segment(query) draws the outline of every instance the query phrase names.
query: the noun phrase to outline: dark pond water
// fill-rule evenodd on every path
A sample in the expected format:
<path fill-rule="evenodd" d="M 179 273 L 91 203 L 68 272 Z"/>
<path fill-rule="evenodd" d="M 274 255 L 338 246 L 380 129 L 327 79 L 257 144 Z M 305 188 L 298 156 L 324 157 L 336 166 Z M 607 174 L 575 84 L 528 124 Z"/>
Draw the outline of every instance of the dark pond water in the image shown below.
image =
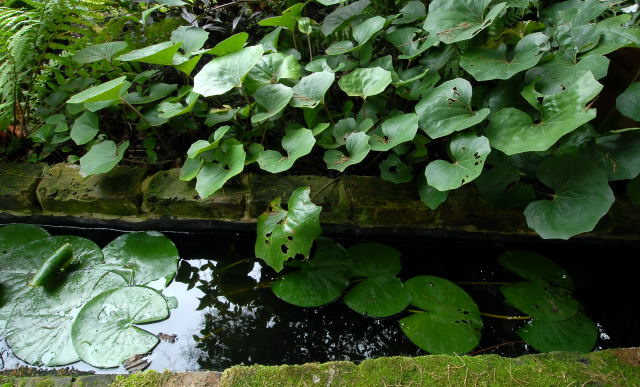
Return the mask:
<path fill-rule="evenodd" d="M 360 361 L 367 358 L 397 355 L 415 356 L 425 354 L 403 335 L 398 325 L 399 317 L 371 319 L 352 311 L 340 301 L 320 308 L 299 308 L 278 300 L 264 284 L 274 278 L 274 272 L 253 258 L 253 233 L 175 232 L 162 231 L 177 244 L 182 259 L 176 280 L 163 292 L 168 296 L 175 296 L 180 304 L 166 321 L 142 326 L 146 330 L 155 333 L 176 334 L 178 339 L 173 343 L 161 342 L 151 355 L 151 369 L 180 371 L 201 369 L 220 370 L 236 364 L 290 364 L 336 360 Z M 387 240 L 384 232 L 368 238 L 345 240 L 334 238 L 346 247 L 365 240 L 391 244 L 403 253 L 403 278 L 424 274 L 441 276 L 453 281 L 466 282 L 509 281 L 519 279 L 496 264 L 495 260 L 505 249 L 524 248 L 546 255 L 568 271 L 576 283 L 576 298 L 583 303 L 586 312 L 598 325 L 601 334 L 595 349 L 640 345 L 637 305 L 638 284 L 634 261 L 639 256 L 639 244 L 628 242 L 605 243 L 586 240 L 576 240 L 569 242 L 544 242 L 537 239 L 507 239 L 475 240 L 446 233 L 436 238 L 395 235 Z M 474 352 L 514 356 L 534 352 L 513 332 L 525 322 L 485 318 L 482 341 Z M 517 311 L 506 306 L 497 287 L 489 285 L 463 285 L 479 305 L 482 312 L 517 316 Z M 62 227 L 45 227 L 53 235 L 71 234 L 85 236 L 102 247 L 123 232 L 118 230 Z M 11 369 L 23 364 L 0 343 L 4 369 Z M 83 363 L 76 363 L 74 368 L 99 372 L 124 372 L 123 369 L 97 370 Z"/>

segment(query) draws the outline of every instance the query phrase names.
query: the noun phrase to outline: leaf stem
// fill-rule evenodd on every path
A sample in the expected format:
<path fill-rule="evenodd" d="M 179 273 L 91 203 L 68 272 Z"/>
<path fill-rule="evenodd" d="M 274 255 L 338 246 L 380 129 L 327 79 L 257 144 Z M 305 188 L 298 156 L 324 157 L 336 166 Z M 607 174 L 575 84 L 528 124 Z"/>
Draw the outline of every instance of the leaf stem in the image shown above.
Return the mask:
<path fill-rule="evenodd" d="M 119 95 L 119 100 L 135 113 L 135 114 L 139 116 L 139 117 L 144 123 L 150 127 L 152 126 L 147 120 L 141 113 L 141 112 L 123 98 L 120 96 Z"/>
<path fill-rule="evenodd" d="M 502 315 L 487 313 L 481 312 L 481 315 L 488 317 L 497 319 L 512 320 L 529 320 L 532 318 L 529 316 L 514 316 Z"/>

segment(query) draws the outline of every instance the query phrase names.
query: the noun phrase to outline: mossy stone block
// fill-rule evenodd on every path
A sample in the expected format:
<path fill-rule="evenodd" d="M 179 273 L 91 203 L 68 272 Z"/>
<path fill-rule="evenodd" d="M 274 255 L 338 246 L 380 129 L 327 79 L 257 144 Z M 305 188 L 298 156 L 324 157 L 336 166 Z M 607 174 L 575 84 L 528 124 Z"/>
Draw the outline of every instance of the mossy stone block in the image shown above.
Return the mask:
<path fill-rule="evenodd" d="M 141 183 L 146 172 L 145 168 L 119 166 L 104 174 L 94 175 L 84 178 L 79 173 L 79 167 L 75 165 L 57 164 L 50 168 L 42 179 L 36 191 L 38 199 L 44 211 L 52 213 L 73 214 L 83 214 L 96 213 L 110 215 L 135 215 L 139 213 L 139 206 L 141 202 Z"/>
<path fill-rule="evenodd" d="M 222 189 L 205 199 L 200 198 L 195 189 L 195 181 L 186 182 L 179 179 L 180 169 L 173 169 L 159 172 L 143 181 L 143 203 L 142 208 L 144 212 L 153 215 L 165 215 L 184 218 L 209 219 L 227 219 L 238 220 L 244 218 L 245 200 L 247 189 L 244 175 L 228 182 Z"/>
<path fill-rule="evenodd" d="M 41 164 L 7 163 L 0 163 L 0 210 L 14 211 L 28 213 L 40 212 L 40 206 L 36 199 L 35 191 L 41 177 L 44 172 L 45 166 Z"/>
<path fill-rule="evenodd" d="M 306 186 L 310 187 L 310 196 L 313 203 L 322 207 L 320 218 L 321 222 L 328 223 L 348 223 L 348 212 L 339 206 L 340 199 L 339 190 L 339 181 L 328 177 L 307 175 L 291 176 L 265 175 L 254 175 L 250 175 L 250 180 L 251 194 L 247 202 L 248 213 L 251 218 L 256 218 L 262 214 L 267 208 L 270 202 L 277 197 L 281 197 L 285 205 L 291 193 L 296 189 L 300 187 Z"/>
<path fill-rule="evenodd" d="M 73 387 L 110 387 L 115 381 L 117 376 L 112 374 L 97 374 L 95 375 L 89 375 L 77 377 L 74 382 Z"/>

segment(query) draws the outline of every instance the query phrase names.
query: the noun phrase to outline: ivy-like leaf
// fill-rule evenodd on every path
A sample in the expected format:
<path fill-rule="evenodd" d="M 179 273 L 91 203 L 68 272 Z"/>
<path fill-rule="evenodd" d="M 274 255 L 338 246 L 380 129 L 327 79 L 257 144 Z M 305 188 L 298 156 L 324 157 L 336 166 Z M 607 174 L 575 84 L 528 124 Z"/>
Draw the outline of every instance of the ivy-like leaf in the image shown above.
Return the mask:
<path fill-rule="evenodd" d="M 196 51 L 194 54 L 209 54 L 214 55 L 219 57 L 239 51 L 243 48 L 248 38 L 248 34 L 245 32 L 241 32 L 230 36 L 216 44 L 213 48 L 209 49 Z"/>
<path fill-rule="evenodd" d="M 262 259 L 278 273 L 282 270 L 284 262 L 299 255 L 307 259 L 314 240 L 321 234 L 320 221 L 319 219 L 321 208 L 312 203 L 309 196 L 310 192 L 310 187 L 300 187 L 292 193 L 288 202 L 288 210 L 283 210 L 280 205 L 281 198 L 274 199 L 266 212 L 259 216 L 257 225 L 258 231 L 255 246 L 255 256 Z"/>
<path fill-rule="evenodd" d="M 204 45 L 208 38 L 209 33 L 201 28 L 193 26 L 180 26 L 171 33 L 171 41 L 175 43 L 181 43 L 181 48 L 185 55 L 190 56 L 194 52 L 201 49 Z"/>
<path fill-rule="evenodd" d="M 105 173 L 114 168 L 123 157 L 125 152 L 129 145 L 128 140 L 118 146 L 112 141 L 108 140 L 92 146 L 90 150 L 85 155 L 80 158 L 80 175 L 86 177 L 91 175 Z"/>
<path fill-rule="evenodd" d="M 584 57 L 576 63 L 561 56 L 556 56 L 543 64 L 532 68 L 526 72 L 525 79 L 527 83 L 535 82 L 535 86 L 536 90 L 543 94 L 547 95 L 556 94 L 568 89 L 572 89 L 579 86 L 580 80 L 590 71 L 596 80 L 603 78 L 607 73 L 610 60 L 602 55 L 590 55 Z"/>
<path fill-rule="evenodd" d="M 385 120 L 378 129 L 372 132 L 369 142 L 372 150 L 379 151 L 387 151 L 399 144 L 413 140 L 417 132 L 418 126 L 418 118 L 416 114 L 412 113 L 408 113 L 392 117 Z"/>
<path fill-rule="evenodd" d="M 244 48 L 239 51 L 220 57 L 215 58 L 205 65 L 194 78 L 194 82 L 193 91 L 206 97 L 223 94 L 236 87 L 241 87 L 243 80 L 246 75 L 254 66 L 263 54 L 263 47 L 258 45 Z"/>
<path fill-rule="evenodd" d="M 616 98 L 616 106 L 619 112 L 623 115 L 634 120 L 635 121 L 640 122 L 640 82 L 634 82 L 629 85 L 625 91 Z"/>
<path fill-rule="evenodd" d="M 440 191 L 448 191 L 459 187 L 470 182 L 480 175 L 487 156 L 491 151 L 488 139 L 483 136 L 478 136 L 470 133 L 468 134 L 461 134 L 452 139 L 450 146 L 450 153 L 454 160 L 454 164 L 443 160 L 436 160 L 429 163 L 425 170 L 425 174 L 428 185 Z"/>
<path fill-rule="evenodd" d="M 607 172 L 610 181 L 633 179 L 640 174 L 640 130 L 631 130 L 626 132 L 616 133 L 612 133 L 595 139 L 595 143 L 589 148 L 588 153 L 592 162 Z"/>
<path fill-rule="evenodd" d="M 70 97 L 66 103 L 71 104 L 84 103 L 88 103 L 117 100 L 119 97 L 122 89 L 126 84 L 126 77 L 124 76 L 118 78 L 87 89 Z"/>
<path fill-rule="evenodd" d="M 425 177 L 420 177 L 418 185 L 418 193 L 422 202 L 428 207 L 432 210 L 437 209 L 441 204 L 445 202 L 448 196 L 449 191 L 440 191 L 428 185 Z"/>
<path fill-rule="evenodd" d="M 371 4 L 371 0 L 358 0 L 346 6 L 339 7 L 326 16 L 320 28 L 321 32 L 326 36 L 344 27 L 349 20 L 354 17 L 362 14 L 365 8 L 366 8 Z"/>
<path fill-rule="evenodd" d="M 255 111 L 251 118 L 252 125 L 261 122 L 274 116 L 281 112 L 287 105 L 293 96 L 293 92 L 291 88 L 281 84 L 268 84 L 257 90 L 253 95 L 260 108 Z"/>
<path fill-rule="evenodd" d="M 375 95 L 382 93 L 391 82 L 391 73 L 388 71 L 380 67 L 373 67 L 371 68 L 359 68 L 344 76 L 338 82 L 339 87 L 349 96 L 358 96 L 366 100 L 366 98 Z"/>
<path fill-rule="evenodd" d="M 375 34 L 383 28 L 386 22 L 386 19 L 380 16 L 374 16 L 352 27 L 352 34 L 358 45 L 354 45 L 351 41 L 343 41 L 337 42 L 328 47 L 326 50 L 327 55 L 338 55 L 357 50 L 367 43 Z"/>
<path fill-rule="evenodd" d="M 314 108 L 324 100 L 324 96 L 335 80 L 335 73 L 328 71 L 322 71 L 313 73 L 304 77 L 292 88 L 293 94 L 290 104 L 292 107 L 309 108 Z"/>
<path fill-rule="evenodd" d="M 498 263 L 510 271 L 527 280 L 545 280 L 553 284 L 570 290 L 574 289 L 573 281 L 567 272 L 561 267 L 549 259 L 541 255 L 529 251 L 521 250 L 510 250 L 505 252 L 498 257 Z"/>
<path fill-rule="evenodd" d="M 455 1 L 443 0 L 434 0 L 429 5 L 429 10 L 423 28 L 431 34 L 437 36 L 440 41 L 449 44 L 473 38 L 481 31 L 490 25 L 503 9 L 507 6 L 506 2 L 494 4 L 494 0 L 459 0 Z"/>
<path fill-rule="evenodd" d="M 116 58 L 117 60 L 138 62 L 163 65 L 173 65 L 173 59 L 178 50 L 181 46 L 181 42 L 175 42 L 169 41 L 160 43 L 154 45 L 131 51 Z"/>
<path fill-rule="evenodd" d="M 300 78 L 301 70 L 297 59 L 292 55 L 288 55 L 281 53 L 274 53 L 262 56 L 254 67 L 249 72 L 244 82 L 244 86 L 248 93 L 252 94 L 261 87 L 265 85 L 278 83 L 281 79 L 288 79 L 295 80 Z"/>
<path fill-rule="evenodd" d="M 363 132 L 356 132 L 348 135 L 346 139 L 346 147 L 349 157 L 340 151 L 334 150 L 330 150 L 326 151 L 323 158 L 329 169 L 333 169 L 342 172 L 348 167 L 362 161 L 368 154 L 371 149 L 369 143 L 369 136 Z"/>
<path fill-rule="evenodd" d="M 87 64 L 102 60 L 111 61 L 112 57 L 119 52 L 127 48 L 127 43 L 122 41 L 113 41 L 113 42 L 91 45 L 80 50 L 72 56 L 72 61 L 82 64 Z"/>
<path fill-rule="evenodd" d="M 288 153 L 284 157 L 280 152 L 272 150 L 268 150 L 261 153 L 258 157 L 257 161 L 261 169 L 265 170 L 272 173 L 279 173 L 290 169 L 298 158 L 302 157 L 310 153 L 315 143 L 315 138 L 311 130 L 304 128 L 289 130 L 289 132 L 282 138 L 282 148 Z"/>
<path fill-rule="evenodd" d="M 99 130 L 99 119 L 98 114 L 86 111 L 75 120 L 70 133 L 71 139 L 78 145 L 84 145 L 93 139 L 97 134 Z"/>
<path fill-rule="evenodd" d="M 379 168 L 381 172 L 381 179 L 397 184 L 404 183 L 411 181 L 413 177 L 413 168 L 402 161 L 399 156 L 394 153 L 390 153 L 388 157 L 379 164 Z"/>
<path fill-rule="evenodd" d="M 221 188 L 228 180 L 237 175 L 244 169 L 246 153 L 243 148 L 243 145 L 233 138 L 225 141 L 215 153 L 215 162 L 204 162 L 198 173 L 195 189 L 202 198 L 207 198 Z"/>

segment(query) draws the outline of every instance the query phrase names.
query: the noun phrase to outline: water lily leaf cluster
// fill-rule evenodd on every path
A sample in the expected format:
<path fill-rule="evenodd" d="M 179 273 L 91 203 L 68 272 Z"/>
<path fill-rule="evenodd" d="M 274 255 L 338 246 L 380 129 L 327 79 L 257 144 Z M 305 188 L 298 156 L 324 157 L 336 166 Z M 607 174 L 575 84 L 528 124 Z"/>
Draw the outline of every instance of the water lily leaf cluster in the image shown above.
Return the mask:
<path fill-rule="evenodd" d="M 135 325 L 167 319 L 169 308 L 161 290 L 175 276 L 179 254 L 172 242 L 165 236 L 156 232 L 134 232 L 122 235 L 101 249 L 90 240 L 75 236 L 50 236 L 48 232 L 40 227 L 27 225 L 8 225 L 0 228 L 0 284 L 3 290 L 0 302 L 0 333 L 15 356 L 34 366 L 62 366 L 82 360 L 95 367 L 107 368 L 116 367 L 132 356 L 149 352 L 158 344 L 158 338 Z"/>

